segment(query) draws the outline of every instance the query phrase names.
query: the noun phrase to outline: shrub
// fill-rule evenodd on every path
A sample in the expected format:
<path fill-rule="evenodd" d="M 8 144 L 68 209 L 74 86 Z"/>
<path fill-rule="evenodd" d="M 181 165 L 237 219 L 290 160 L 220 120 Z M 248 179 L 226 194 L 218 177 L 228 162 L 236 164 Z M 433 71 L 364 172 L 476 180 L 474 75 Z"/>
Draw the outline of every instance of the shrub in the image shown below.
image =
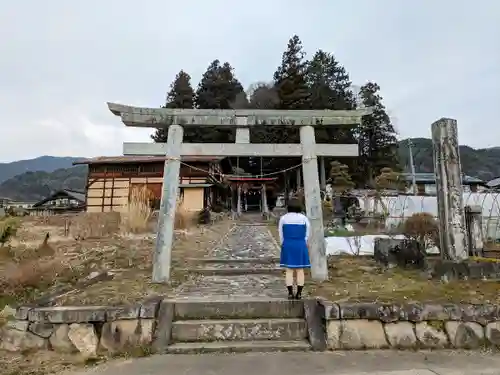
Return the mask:
<path fill-rule="evenodd" d="M 211 213 L 209 209 L 204 209 L 198 212 L 198 224 L 209 224 L 211 219 Z"/>
<path fill-rule="evenodd" d="M 423 249 L 427 248 L 429 244 L 439 245 L 438 235 L 439 237 L 439 231 L 438 224 L 434 217 L 428 213 L 424 212 L 422 213 L 416 213 L 406 219 L 402 226 L 402 233 L 408 238 L 416 241 L 421 245 Z"/>
<path fill-rule="evenodd" d="M 5 246 L 16 234 L 20 224 L 19 220 L 12 218 L 8 218 L 0 222 L 0 244 L 1 246 Z"/>
<path fill-rule="evenodd" d="M 120 216 L 120 228 L 122 232 L 129 233 L 138 233 L 147 230 L 153 211 L 150 204 L 151 193 L 145 186 L 144 187 L 132 189 L 129 201 L 125 208 L 125 210 Z"/>

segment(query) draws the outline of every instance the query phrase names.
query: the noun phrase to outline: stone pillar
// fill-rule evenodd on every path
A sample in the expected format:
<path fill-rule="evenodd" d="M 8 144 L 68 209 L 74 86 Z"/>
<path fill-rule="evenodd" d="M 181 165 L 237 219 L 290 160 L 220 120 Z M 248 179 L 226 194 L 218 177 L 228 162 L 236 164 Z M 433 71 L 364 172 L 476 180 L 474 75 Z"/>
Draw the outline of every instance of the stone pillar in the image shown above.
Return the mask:
<path fill-rule="evenodd" d="M 434 166 L 436 180 L 438 215 L 439 225 L 440 247 L 442 257 L 455 261 L 461 261 L 468 258 L 468 249 L 464 215 L 463 198 L 463 191 L 461 177 L 461 169 L 458 139 L 457 121 L 452 119 L 442 118 L 432 124 L 432 138 L 433 144 Z"/>
<path fill-rule="evenodd" d="M 263 216 L 267 218 L 269 214 L 269 210 L 267 201 L 267 197 L 266 188 L 265 184 L 262 184 L 261 202 L 262 204 L 262 212 Z"/>
<path fill-rule="evenodd" d="M 482 210 L 481 206 L 465 206 L 465 218 L 469 248 L 468 250 L 469 256 L 482 256 L 484 247 L 482 231 Z"/>
<path fill-rule="evenodd" d="M 326 176 L 325 163 L 325 159 L 324 157 L 320 157 L 319 160 L 319 172 L 320 182 L 320 186 L 323 191 L 325 191 L 326 187 Z"/>
<path fill-rule="evenodd" d="M 302 166 L 304 177 L 304 191 L 306 207 L 306 214 L 310 221 L 311 227 L 309 243 L 309 251 L 311 259 L 311 273 L 314 280 L 323 281 L 328 279 L 328 273 L 326 257 L 326 242 L 324 238 L 324 233 L 322 209 L 320 191 L 318 171 L 318 164 L 315 152 L 315 135 L 313 126 L 302 126 L 300 129 L 300 137 L 303 155 L 302 158 Z"/>
<path fill-rule="evenodd" d="M 160 210 L 159 212 L 157 236 L 155 250 L 153 257 L 153 268 L 152 281 L 155 283 L 167 283 L 170 279 L 171 257 L 171 248 L 173 243 L 175 215 L 176 211 L 179 183 L 181 149 L 183 138 L 183 128 L 179 125 L 170 125 L 168 131 L 167 147 L 166 156 L 168 158 L 165 162 Z"/>
<path fill-rule="evenodd" d="M 237 190 L 237 215 L 238 217 L 241 216 L 242 211 L 242 201 L 241 203 L 242 188 L 240 183 L 238 183 Z"/>
<path fill-rule="evenodd" d="M 297 168 L 296 173 L 296 186 L 298 192 L 302 186 L 302 182 L 301 169 L 299 168 Z"/>

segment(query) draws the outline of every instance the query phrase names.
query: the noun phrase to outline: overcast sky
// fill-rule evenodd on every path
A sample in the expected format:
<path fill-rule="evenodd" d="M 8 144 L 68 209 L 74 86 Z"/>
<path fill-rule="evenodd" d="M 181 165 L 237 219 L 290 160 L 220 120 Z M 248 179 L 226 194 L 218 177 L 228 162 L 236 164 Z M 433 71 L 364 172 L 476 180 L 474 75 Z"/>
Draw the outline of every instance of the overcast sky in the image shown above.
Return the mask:
<path fill-rule="evenodd" d="M 270 80 L 290 36 L 296 33 L 300 36 L 309 55 L 320 48 L 334 53 L 358 86 L 371 79 L 381 86 L 386 105 L 402 137 L 429 137 L 431 123 L 442 116 L 458 119 L 460 142 L 475 147 L 500 146 L 500 129 L 497 112 L 500 102 L 500 2 L 492 0 L 423 0 L 413 1 L 391 0 L 252 0 L 182 0 L 93 0 L 79 1 L 57 0 L 3 0 L 0 9 L 0 161 L 9 161 L 46 155 L 67 156 L 120 155 L 123 141 L 149 141 L 150 130 L 127 128 L 107 110 L 106 101 L 153 107 L 163 104 L 166 92 L 176 73 L 182 68 L 190 73 L 195 86 L 211 61 L 217 58 L 232 64 L 238 77 L 245 87 L 256 81 Z"/>

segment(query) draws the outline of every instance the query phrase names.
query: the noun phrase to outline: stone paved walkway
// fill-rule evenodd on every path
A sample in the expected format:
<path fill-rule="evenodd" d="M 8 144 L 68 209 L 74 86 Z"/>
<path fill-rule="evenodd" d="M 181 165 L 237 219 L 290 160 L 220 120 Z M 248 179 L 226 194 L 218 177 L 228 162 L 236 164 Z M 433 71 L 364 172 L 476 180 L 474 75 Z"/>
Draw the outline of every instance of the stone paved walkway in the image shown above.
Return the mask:
<path fill-rule="evenodd" d="M 179 286 L 175 291 L 175 298 L 210 298 L 214 299 L 260 297 L 281 298 L 286 297 L 283 275 L 263 272 L 271 267 L 279 267 L 276 263 L 238 262 L 231 263 L 230 260 L 241 260 L 251 258 L 267 258 L 279 256 L 279 248 L 274 238 L 265 224 L 257 225 L 244 222 L 237 222 L 221 241 L 206 257 L 219 259 L 225 262 L 210 264 L 210 268 L 252 269 L 252 272 L 238 275 L 227 275 L 199 276 Z"/>

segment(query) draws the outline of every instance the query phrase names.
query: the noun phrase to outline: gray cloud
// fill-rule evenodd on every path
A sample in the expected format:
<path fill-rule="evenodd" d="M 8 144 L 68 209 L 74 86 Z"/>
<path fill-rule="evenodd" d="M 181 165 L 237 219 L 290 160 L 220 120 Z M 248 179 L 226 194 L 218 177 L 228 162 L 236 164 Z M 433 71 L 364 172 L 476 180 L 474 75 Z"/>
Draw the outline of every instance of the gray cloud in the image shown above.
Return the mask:
<path fill-rule="evenodd" d="M 182 68 L 192 75 L 195 84 L 212 59 L 228 60 L 235 67 L 237 76 L 246 86 L 257 81 L 268 80 L 279 63 L 288 38 L 295 33 L 301 37 L 309 54 L 320 48 L 333 52 L 349 72 L 354 84 L 362 84 L 369 80 L 379 82 L 387 106 L 402 136 L 429 136 L 432 121 L 444 116 L 456 118 L 459 122 L 460 141 L 476 147 L 500 146 L 500 129 L 496 125 L 496 106 L 500 99 L 500 50 L 497 39 L 500 34 L 500 4 L 491 0 L 468 1 L 452 0 L 407 2 L 394 0 L 316 1 L 283 0 L 243 2 L 185 0 L 181 2 L 150 0 L 140 2 L 129 0 L 88 0 L 84 2 L 19 0 L 2 4 L 0 15 L 0 126 L 1 134 L 0 161 L 34 157 L 44 154 L 90 156 L 120 154 L 122 141 L 149 141 L 150 130 L 125 128 L 107 109 L 105 101 L 148 106 L 160 106 L 173 77 Z"/>

